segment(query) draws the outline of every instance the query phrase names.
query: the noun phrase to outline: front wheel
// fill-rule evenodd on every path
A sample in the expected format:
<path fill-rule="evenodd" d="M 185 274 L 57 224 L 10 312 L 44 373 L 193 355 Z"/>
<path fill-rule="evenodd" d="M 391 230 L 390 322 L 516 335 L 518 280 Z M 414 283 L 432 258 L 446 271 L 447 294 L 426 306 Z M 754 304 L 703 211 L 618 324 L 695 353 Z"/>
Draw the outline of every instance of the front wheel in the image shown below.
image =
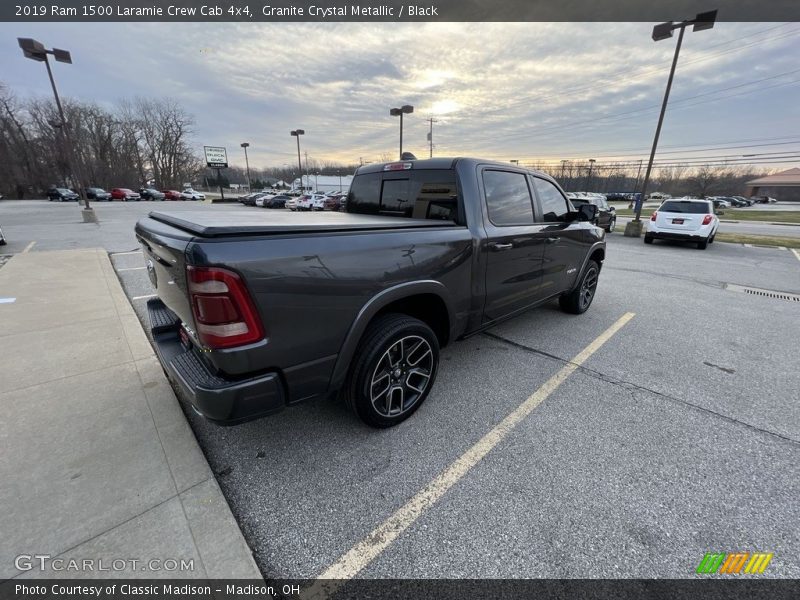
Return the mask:
<path fill-rule="evenodd" d="M 611 219 L 607 228 L 607 232 L 611 233 L 612 232 L 615 230 L 616 220 L 617 219 Z"/>
<path fill-rule="evenodd" d="M 600 266 L 595 260 L 590 260 L 587 265 L 579 284 L 575 289 L 559 298 L 559 303 L 562 310 L 572 314 L 581 314 L 587 311 L 591 304 L 595 295 L 598 282 Z"/>
<path fill-rule="evenodd" d="M 398 424 L 413 414 L 426 399 L 434 383 L 439 361 L 439 344 L 436 336 L 429 326 L 420 320 L 401 314 L 387 314 L 376 319 L 368 328 L 356 352 L 344 391 L 347 404 L 368 425 L 378 428 L 387 428 Z"/>

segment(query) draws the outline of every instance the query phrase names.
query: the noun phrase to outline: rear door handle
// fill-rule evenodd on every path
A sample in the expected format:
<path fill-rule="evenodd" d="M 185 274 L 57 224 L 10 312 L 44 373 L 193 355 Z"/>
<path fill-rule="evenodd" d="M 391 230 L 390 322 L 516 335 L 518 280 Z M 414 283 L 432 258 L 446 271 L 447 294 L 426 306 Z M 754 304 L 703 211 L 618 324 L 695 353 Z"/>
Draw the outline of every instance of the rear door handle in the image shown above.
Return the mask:
<path fill-rule="evenodd" d="M 498 251 L 507 250 L 513 248 L 513 243 L 504 243 L 490 242 L 489 247 L 493 250 Z"/>
<path fill-rule="evenodd" d="M 560 241 L 560 237 L 550 237 L 546 238 L 546 243 L 549 244 L 558 243 L 556 242 Z"/>

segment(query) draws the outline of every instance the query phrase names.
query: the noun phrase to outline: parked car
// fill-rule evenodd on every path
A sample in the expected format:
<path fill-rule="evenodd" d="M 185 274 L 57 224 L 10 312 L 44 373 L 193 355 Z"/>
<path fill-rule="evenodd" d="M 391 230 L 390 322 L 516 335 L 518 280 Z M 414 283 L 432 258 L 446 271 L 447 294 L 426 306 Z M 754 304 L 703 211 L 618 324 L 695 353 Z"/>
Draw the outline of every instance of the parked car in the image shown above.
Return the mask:
<path fill-rule="evenodd" d="M 77 201 L 81 198 L 77 193 L 67 188 L 61 188 L 53 187 L 48 190 L 47 195 L 50 201 Z"/>
<path fill-rule="evenodd" d="M 297 210 L 297 206 L 302 196 L 295 196 L 287 200 L 285 207 L 289 209 L 293 212 Z"/>
<path fill-rule="evenodd" d="M 324 210 L 339 211 L 342 205 L 342 199 L 344 195 L 339 193 L 327 196 L 324 201 Z"/>
<path fill-rule="evenodd" d="M 182 199 L 187 200 L 205 200 L 205 195 L 192 189 L 193 188 L 187 188 L 182 191 L 181 194 Z"/>
<path fill-rule="evenodd" d="M 712 202 L 715 209 L 726 208 L 731 208 L 731 202 L 719 197 L 715 197 L 710 199 Z"/>
<path fill-rule="evenodd" d="M 572 197 L 570 200 L 575 208 L 579 208 L 580 205 L 588 203 L 594 205 L 598 208 L 596 224 L 608 232 L 612 232 L 615 230 L 617 217 L 614 207 L 609 205 L 606 199 L 601 196 L 589 196 L 585 197 Z"/>
<path fill-rule="evenodd" d="M 165 194 L 158 190 L 151 188 L 140 188 L 139 193 L 141 198 L 145 200 L 160 201 L 165 200 Z"/>
<path fill-rule="evenodd" d="M 137 192 L 133 192 L 131 189 L 125 188 L 113 188 L 111 191 L 111 195 L 113 200 L 131 201 L 139 201 L 141 197 Z"/>
<path fill-rule="evenodd" d="M 308 194 L 300 197 L 297 204 L 297 210 L 302 211 L 320 211 L 324 209 L 324 206 L 326 197 L 321 194 Z"/>
<path fill-rule="evenodd" d="M 165 371 L 198 413 L 214 421 L 237 422 L 269 414 L 301 400 L 340 394 L 363 421 L 374 427 L 390 427 L 409 417 L 425 400 L 435 383 L 441 347 L 556 298 L 566 313 L 581 314 L 590 308 L 606 253 L 605 232 L 593 224 L 597 207 L 588 204 L 575 211 L 551 176 L 505 163 L 465 158 L 438 158 L 366 165 L 356 170 L 348 200 L 348 212 L 316 216 L 228 213 L 222 222 L 213 211 L 180 212 L 154 211 L 138 222 L 135 229 L 157 297 L 148 301 L 152 338 Z"/>
<path fill-rule="evenodd" d="M 768 196 L 750 196 L 754 203 L 761 204 L 766 204 L 778 202 L 776 199 Z"/>
<path fill-rule="evenodd" d="M 261 194 L 256 198 L 255 202 L 255 206 L 264 207 L 264 202 L 274 197 L 276 194 L 272 192 L 266 192 Z"/>
<path fill-rule="evenodd" d="M 706 249 L 709 243 L 713 243 L 719 224 L 719 219 L 714 213 L 714 206 L 712 201 L 707 199 L 695 199 L 683 198 L 666 200 L 652 215 L 647 224 L 647 230 L 644 237 L 644 242 L 651 245 L 655 239 L 665 239 L 691 242 L 696 243 L 698 249 Z"/>
<path fill-rule="evenodd" d="M 263 204 L 264 208 L 285 208 L 287 200 L 290 200 L 290 197 L 285 195 L 277 195 L 267 200 Z"/>
<path fill-rule="evenodd" d="M 87 196 L 90 200 L 104 201 L 110 201 L 112 197 L 111 193 L 108 192 L 101 188 L 93 187 L 84 188 Z"/>
<path fill-rule="evenodd" d="M 732 207 L 741 208 L 746 207 L 751 205 L 745 200 L 730 196 L 722 196 L 716 198 L 728 202 Z"/>
<path fill-rule="evenodd" d="M 174 201 L 183 200 L 180 192 L 176 190 L 160 190 L 164 195 L 164 199 Z"/>
<path fill-rule="evenodd" d="M 741 196 L 734 196 L 730 198 L 732 198 L 742 203 L 746 206 L 752 206 L 755 202 L 751 199 L 745 198 Z M 734 206 L 738 206 L 735 203 Z"/>

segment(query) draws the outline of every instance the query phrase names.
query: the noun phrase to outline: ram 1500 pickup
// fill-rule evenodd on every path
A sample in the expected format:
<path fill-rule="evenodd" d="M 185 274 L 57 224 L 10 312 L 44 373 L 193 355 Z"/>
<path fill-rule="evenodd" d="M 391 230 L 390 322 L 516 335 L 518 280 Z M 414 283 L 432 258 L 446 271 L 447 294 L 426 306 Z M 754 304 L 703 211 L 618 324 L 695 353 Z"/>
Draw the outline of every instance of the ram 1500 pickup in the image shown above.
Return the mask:
<path fill-rule="evenodd" d="M 157 297 L 148 302 L 152 336 L 163 367 L 197 412 L 213 421 L 233 423 L 265 415 L 310 398 L 339 393 L 362 420 L 375 427 L 389 427 L 409 417 L 429 395 L 437 375 L 440 348 L 556 297 L 564 311 L 581 315 L 593 301 L 606 250 L 604 231 L 593 224 L 597 208 L 588 203 L 576 211 L 555 181 L 546 175 L 508 164 L 468 158 L 439 158 L 368 165 L 358 168 L 346 199 L 346 212 L 303 213 L 199 208 L 184 212 L 154 211 L 137 223 L 136 232 Z"/>

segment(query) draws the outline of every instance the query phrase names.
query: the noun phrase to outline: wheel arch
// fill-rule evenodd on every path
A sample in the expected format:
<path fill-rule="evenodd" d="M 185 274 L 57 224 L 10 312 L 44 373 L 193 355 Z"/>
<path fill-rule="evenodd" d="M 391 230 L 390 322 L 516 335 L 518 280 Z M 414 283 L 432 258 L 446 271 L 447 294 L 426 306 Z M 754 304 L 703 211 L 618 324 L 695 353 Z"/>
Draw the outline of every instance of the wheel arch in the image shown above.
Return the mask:
<path fill-rule="evenodd" d="M 362 307 L 348 331 L 337 358 L 329 386 L 329 391 L 337 391 L 344 384 L 351 361 L 361 340 L 369 325 L 373 320 L 385 314 L 395 312 L 415 317 L 429 325 L 436 334 L 442 348 L 452 339 L 451 334 L 455 329 L 455 319 L 449 292 L 442 283 L 434 280 L 406 282 L 384 290 L 372 298 Z"/>

